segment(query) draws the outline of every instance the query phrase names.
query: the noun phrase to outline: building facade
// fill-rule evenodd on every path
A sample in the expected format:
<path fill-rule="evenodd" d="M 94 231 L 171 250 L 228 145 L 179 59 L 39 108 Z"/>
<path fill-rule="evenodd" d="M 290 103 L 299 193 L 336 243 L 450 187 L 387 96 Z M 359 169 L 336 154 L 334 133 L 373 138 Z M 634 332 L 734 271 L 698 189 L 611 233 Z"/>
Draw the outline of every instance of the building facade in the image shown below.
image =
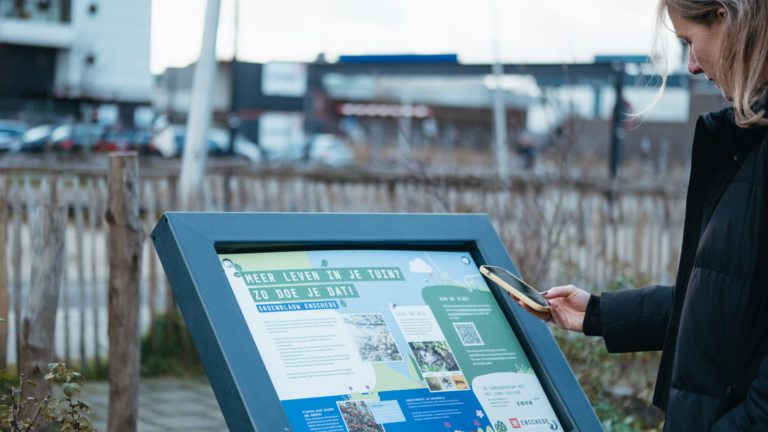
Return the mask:
<path fill-rule="evenodd" d="M 138 105 L 150 104 L 153 80 L 150 70 L 150 46 L 151 0 L 0 0 L 0 109 L 0 116 L 7 118 L 20 116 L 55 117 L 65 115 L 80 115 L 82 105 L 117 104 L 122 114 L 127 114 Z"/>

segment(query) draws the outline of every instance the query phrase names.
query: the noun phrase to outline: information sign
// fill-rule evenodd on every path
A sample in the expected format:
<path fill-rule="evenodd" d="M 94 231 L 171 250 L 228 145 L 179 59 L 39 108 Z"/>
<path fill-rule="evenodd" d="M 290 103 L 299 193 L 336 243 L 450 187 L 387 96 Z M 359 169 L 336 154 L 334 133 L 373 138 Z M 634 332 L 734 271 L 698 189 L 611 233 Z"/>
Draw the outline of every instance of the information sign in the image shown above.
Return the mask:
<path fill-rule="evenodd" d="M 222 265 L 289 420 L 295 432 L 390 432 L 420 430 L 500 430 L 519 428 L 532 431 L 562 430 L 554 411 L 518 341 L 471 256 L 463 252 L 439 252 L 379 250 L 326 250 L 267 253 L 221 254 Z"/>
<path fill-rule="evenodd" d="M 477 268 L 481 265 L 496 265 L 516 271 L 486 215 L 226 214 L 166 213 L 151 235 L 230 430 L 246 431 L 353 432 L 444 431 L 448 432 L 567 431 L 600 431 L 601 426 L 546 326 L 520 309 L 498 286 L 485 280 Z"/>

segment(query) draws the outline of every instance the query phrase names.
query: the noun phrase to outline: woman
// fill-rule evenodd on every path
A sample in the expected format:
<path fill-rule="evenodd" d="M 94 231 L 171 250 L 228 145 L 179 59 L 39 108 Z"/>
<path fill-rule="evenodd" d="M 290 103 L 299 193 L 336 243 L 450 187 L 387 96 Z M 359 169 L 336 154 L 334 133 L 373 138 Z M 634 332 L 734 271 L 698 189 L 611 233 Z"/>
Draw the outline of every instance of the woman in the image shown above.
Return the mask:
<path fill-rule="evenodd" d="M 690 46 L 688 70 L 694 75 L 703 74 L 722 90 L 724 97 L 733 102 L 733 107 L 701 116 L 696 124 L 681 257 L 675 287 L 659 286 L 602 294 L 599 298 L 573 286 L 556 287 L 543 294 L 551 306 L 551 315 L 540 314 L 519 303 L 531 313 L 562 328 L 604 338 L 608 350 L 612 353 L 663 350 L 653 402 L 666 413 L 665 431 L 768 431 L 768 206 L 768 114 L 765 109 L 768 47 L 768 0 L 660 0 L 657 19 L 657 33 L 667 13 L 678 37 Z"/>

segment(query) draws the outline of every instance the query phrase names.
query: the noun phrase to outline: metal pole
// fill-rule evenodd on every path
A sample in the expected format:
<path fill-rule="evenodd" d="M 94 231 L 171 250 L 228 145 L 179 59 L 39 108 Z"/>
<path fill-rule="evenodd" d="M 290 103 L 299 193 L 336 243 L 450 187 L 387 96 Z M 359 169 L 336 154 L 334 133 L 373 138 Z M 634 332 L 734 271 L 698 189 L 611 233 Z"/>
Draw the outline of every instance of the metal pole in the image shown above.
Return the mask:
<path fill-rule="evenodd" d="M 240 120 L 237 114 L 237 105 L 236 101 L 238 60 L 237 59 L 239 28 L 239 0 L 235 0 L 235 4 L 233 54 L 230 73 L 231 83 L 231 92 L 230 111 L 227 117 L 230 135 L 228 150 L 228 154 L 234 154 L 235 141 L 240 125 Z"/>
<path fill-rule="evenodd" d="M 195 201 L 195 197 L 202 194 L 202 179 L 204 172 L 208 149 L 207 135 L 211 120 L 212 108 L 212 90 L 216 69 L 215 49 L 220 5 L 220 0 L 208 0 L 200 57 L 195 67 L 191 103 L 187 124 L 187 128 L 182 160 L 180 179 L 181 201 L 183 210 L 189 210 Z"/>
<path fill-rule="evenodd" d="M 623 98 L 623 80 L 624 76 L 623 69 L 623 65 L 621 63 L 619 72 L 614 76 L 615 82 L 616 101 L 613 114 L 612 121 L 610 159 L 609 161 L 611 178 L 615 178 L 619 172 L 622 158 L 622 151 L 623 143 L 626 133 L 624 129 L 624 123 L 627 113 L 626 114 L 627 107 Z"/>
<path fill-rule="evenodd" d="M 407 165 L 407 163 L 411 158 L 411 135 L 412 123 L 411 119 L 413 103 L 413 97 L 410 89 L 407 89 L 401 96 L 401 111 L 400 115 L 397 119 L 398 131 L 398 143 L 397 145 L 398 155 L 397 159 L 400 165 Z"/>
<path fill-rule="evenodd" d="M 509 159 L 507 146 L 506 113 L 504 97 L 501 85 L 502 65 L 497 61 L 493 66 L 493 71 L 496 82 L 496 87 L 494 91 L 494 107 L 493 111 L 494 119 L 495 141 L 494 145 L 497 171 L 500 178 L 507 178 L 509 173 L 508 167 Z"/>
<path fill-rule="evenodd" d="M 494 63 L 492 69 L 495 81 L 493 113 L 494 127 L 494 143 L 495 163 L 498 175 L 502 179 L 506 179 L 509 174 L 508 166 L 509 160 L 507 145 L 507 137 L 506 110 L 503 91 L 501 87 L 501 78 L 503 74 L 503 67 L 501 63 L 499 41 L 497 15 L 497 7 L 496 0 L 491 0 L 491 16 L 493 33 Z"/>
<path fill-rule="evenodd" d="M 307 85 L 306 92 L 302 101 L 302 107 L 304 126 L 304 149 L 303 160 L 305 164 L 309 164 L 311 153 L 312 138 L 315 132 L 314 115 L 314 95 L 315 89 L 314 85 L 315 75 L 315 69 L 312 63 L 308 63 L 307 66 Z"/>

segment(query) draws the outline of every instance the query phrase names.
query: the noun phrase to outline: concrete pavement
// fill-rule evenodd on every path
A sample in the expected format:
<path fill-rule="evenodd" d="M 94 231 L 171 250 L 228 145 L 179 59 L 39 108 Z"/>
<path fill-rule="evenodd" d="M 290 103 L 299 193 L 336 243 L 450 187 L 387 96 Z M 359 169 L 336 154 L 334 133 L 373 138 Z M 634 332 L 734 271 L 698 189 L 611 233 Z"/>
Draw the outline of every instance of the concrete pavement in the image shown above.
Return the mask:
<path fill-rule="evenodd" d="M 162 378 L 142 379 L 140 383 L 138 432 L 157 432 L 174 431 L 197 432 L 228 431 L 227 427 L 213 392 L 205 377 L 180 379 L 174 378 Z M 99 432 L 107 432 L 108 392 L 108 383 L 103 381 L 84 382 L 82 395 L 78 399 L 92 406 L 94 411 L 87 416 Z"/>

